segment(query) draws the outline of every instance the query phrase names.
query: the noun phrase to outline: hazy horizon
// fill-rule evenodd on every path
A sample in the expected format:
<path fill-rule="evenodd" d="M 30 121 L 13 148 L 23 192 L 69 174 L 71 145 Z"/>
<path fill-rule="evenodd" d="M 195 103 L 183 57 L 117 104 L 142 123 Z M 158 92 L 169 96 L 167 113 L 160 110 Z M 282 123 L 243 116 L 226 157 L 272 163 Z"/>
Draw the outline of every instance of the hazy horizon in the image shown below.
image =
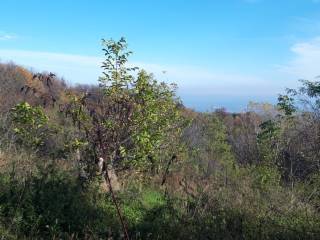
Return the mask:
<path fill-rule="evenodd" d="M 231 111 L 242 111 L 250 100 L 260 102 L 275 102 L 279 93 L 283 92 L 286 87 L 296 87 L 299 79 L 313 79 L 320 74 L 317 64 L 320 59 L 320 2 L 315 0 L 274 1 L 258 0 L 204 1 L 191 2 L 175 1 L 125 1 L 108 3 L 104 1 L 61 1 L 47 2 L 34 0 L 25 2 L 3 0 L 0 19 L 0 58 L 2 62 L 11 61 L 39 71 L 53 71 L 71 83 L 95 84 L 101 73 L 100 65 L 103 58 L 101 50 L 101 38 L 117 38 L 124 36 L 129 44 L 129 49 L 134 52 L 129 62 L 153 73 L 160 80 L 178 83 L 178 92 L 186 106 L 203 111 L 223 107 Z"/>

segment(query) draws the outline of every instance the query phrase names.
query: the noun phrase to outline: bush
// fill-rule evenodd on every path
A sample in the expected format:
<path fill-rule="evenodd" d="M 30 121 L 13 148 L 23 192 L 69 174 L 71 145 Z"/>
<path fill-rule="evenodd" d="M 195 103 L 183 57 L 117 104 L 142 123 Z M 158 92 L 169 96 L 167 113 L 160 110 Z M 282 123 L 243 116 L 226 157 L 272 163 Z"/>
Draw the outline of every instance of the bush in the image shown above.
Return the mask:
<path fill-rule="evenodd" d="M 62 171 L 52 166 L 40 169 L 37 174 L 29 177 L 24 182 L 20 182 L 7 174 L 0 174 L 0 203 L 1 223 L 12 233 L 19 237 L 23 236 L 32 238 L 36 237 L 49 238 L 64 238 L 68 236 L 76 236 L 81 239 L 87 236 L 105 236 L 111 229 L 114 233 L 118 224 L 108 197 L 104 194 L 99 192 L 96 185 L 94 183 L 86 189 L 82 189 L 74 176 L 67 172 Z"/>

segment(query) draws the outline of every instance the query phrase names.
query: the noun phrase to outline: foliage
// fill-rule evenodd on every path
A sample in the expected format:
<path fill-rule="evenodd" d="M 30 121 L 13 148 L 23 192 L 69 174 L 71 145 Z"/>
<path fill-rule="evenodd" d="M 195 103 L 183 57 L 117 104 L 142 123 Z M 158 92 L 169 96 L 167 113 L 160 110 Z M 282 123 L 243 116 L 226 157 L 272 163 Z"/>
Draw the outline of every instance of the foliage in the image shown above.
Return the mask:
<path fill-rule="evenodd" d="M 280 132 L 280 129 L 277 123 L 273 120 L 267 120 L 260 125 L 261 130 L 257 136 L 257 140 L 261 159 L 264 163 L 268 165 L 277 164 L 276 160 L 279 153 L 278 150 L 278 144 Z"/>
<path fill-rule="evenodd" d="M 296 110 L 294 104 L 294 100 L 293 98 L 288 96 L 289 95 L 279 95 L 278 100 L 278 105 L 281 110 L 283 110 L 286 116 L 291 116 Z"/>
<path fill-rule="evenodd" d="M 13 126 L 13 130 L 16 136 L 16 140 L 19 144 L 23 145 L 28 148 L 31 148 L 35 150 L 43 144 L 46 136 L 46 125 L 48 122 L 48 118 L 40 107 L 34 107 L 30 106 L 26 101 L 15 106 L 11 111 L 11 115 Z"/>
<path fill-rule="evenodd" d="M 163 145 L 168 143 L 169 136 L 178 136 L 180 129 L 180 121 L 181 117 L 179 111 L 177 98 L 175 96 L 175 88 L 164 83 L 159 83 L 153 78 L 154 77 L 141 70 L 136 78 L 130 73 L 138 68 L 127 67 L 127 57 L 132 53 L 125 50 L 127 46 L 125 39 L 121 39 L 117 42 L 112 40 L 108 41 L 103 41 L 106 59 L 102 66 L 104 70 L 103 75 L 99 80 L 101 89 L 104 94 L 100 98 L 98 104 L 90 105 L 91 92 L 80 96 L 71 96 L 71 100 L 66 109 L 66 114 L 70 116 L 79 129 L 82 142 L 87 142 L 89 147 L 94 149 L 96 155 L 101 156 L 110 164 L 116 167 L 129 167 L 136 166 L 144 168 L 148 168 L 153 163 L 156 158 L 156 151 L 159 151 Z"/>
<path fill-rule="evenodd" d="M 0 64 L 0 180 L 0 239 L 124 239 L 123 229 L 128 230 L 131 239 L 319 239 L 320 220 L 319 207 L 320 196 L 319 159 L 320 119 L 319 82 L 303 81 L 299 89 L 288 89 L 284 95 L 280 95 L 276 106 L 265 103 L 250 103 L 246 113 L 229 113 L 222 108 L 213 112 L 200 113 L 184 107 L 176 94 L 176 86 L 158 82 L 153 75 L 128 65 L 128 57 L 132 54 L 127 49 L 127 42 L 123 38 L 118 41 L 103 41 L 105 58 L 99 86 L 68 86 L 52 73 L 32 73 L 18 66 Z M 105 184 L 112 171 L 118 178 L 119 189 L 115 193 Z M 101 167 L 97 161 L 101 156 L 105 159 L 105 165 Z"/>
<path fill-rule="evenodd" d="M 109 204 L 105 197 L 97 192 L 96 187 L 88 188 L 84 193 L 74 177 L 68 173 L 57 169 L 53 165 L 39 170 L 38 174 L 29 177 L 23 182 L 16 180 L 9 176 L 2 174 L 0 184 L 2 190 L 0 194 L 1 204 L 1 216 L 2 224 L 19 238 L 25 236 L 32 238 L 36 237 L 49 238 L 63 238 L 72 237 L 83 238 L 92 231 L 98 236 L 107 232 L 111 221 L 117 222 L 112 216 L 113 212 L 108 212 L 111 207 L 105 208 L 104 206 Z"/>

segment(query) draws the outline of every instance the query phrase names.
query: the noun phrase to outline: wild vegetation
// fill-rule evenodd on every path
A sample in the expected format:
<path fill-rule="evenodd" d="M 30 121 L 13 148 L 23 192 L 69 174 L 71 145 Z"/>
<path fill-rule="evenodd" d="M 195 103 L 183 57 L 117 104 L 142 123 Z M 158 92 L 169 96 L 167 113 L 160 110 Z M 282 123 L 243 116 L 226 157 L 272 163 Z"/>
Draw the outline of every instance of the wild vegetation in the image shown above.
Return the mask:
<path fill-rule="evenodd" d="M 249 103 L 247 111 L 240 113 L 229 113 L 222 109 L 211 112 L 199 112 L 186 108 L 176 94 L 176 86 L 157 81 L 152 74 L 128 65 L 128 57 L 132 54 L 127 49 L 127 42 L 123 38 L 118 41 L 103 41 L 104 60 L 98 86 L 69 86 L 53 73 L 34 73 L 12 63 L 0 65 L 0 239 L 320 239 L 320 82 L 302 81 L 300 89 L 288 89 L 285 94 L 279 96 L 277 106 L 266 103 Z"/>

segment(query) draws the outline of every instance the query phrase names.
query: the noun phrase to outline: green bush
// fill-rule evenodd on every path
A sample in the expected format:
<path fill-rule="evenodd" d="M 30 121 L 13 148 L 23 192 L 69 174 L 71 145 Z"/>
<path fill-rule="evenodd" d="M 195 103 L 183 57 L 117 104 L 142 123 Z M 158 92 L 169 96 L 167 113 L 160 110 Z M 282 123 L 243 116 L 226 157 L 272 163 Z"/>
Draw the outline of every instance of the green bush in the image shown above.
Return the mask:
<path fill-rule="evenodd" d="M 62 238 L 73 235 L 79 238 L 89 235 L 105 236 L 110 231 L 116 232 L 118 224 L 111 206 L 109 199 L 106 195 L 99 192 L 94 184 L 86 189 L 82 189 L 74 176 L 69 173 L 61 171 L 52 166 L 46 168 L 40 169 L 38 174 L 30 177 L 23 182 L 19 182 L 6 174 L 0 174 L 0 213 L 2 223 L 10 232 L 20 237 L 24 236 L 32 238 L 36 237 L 49 238 L 57 237 Z"/>

